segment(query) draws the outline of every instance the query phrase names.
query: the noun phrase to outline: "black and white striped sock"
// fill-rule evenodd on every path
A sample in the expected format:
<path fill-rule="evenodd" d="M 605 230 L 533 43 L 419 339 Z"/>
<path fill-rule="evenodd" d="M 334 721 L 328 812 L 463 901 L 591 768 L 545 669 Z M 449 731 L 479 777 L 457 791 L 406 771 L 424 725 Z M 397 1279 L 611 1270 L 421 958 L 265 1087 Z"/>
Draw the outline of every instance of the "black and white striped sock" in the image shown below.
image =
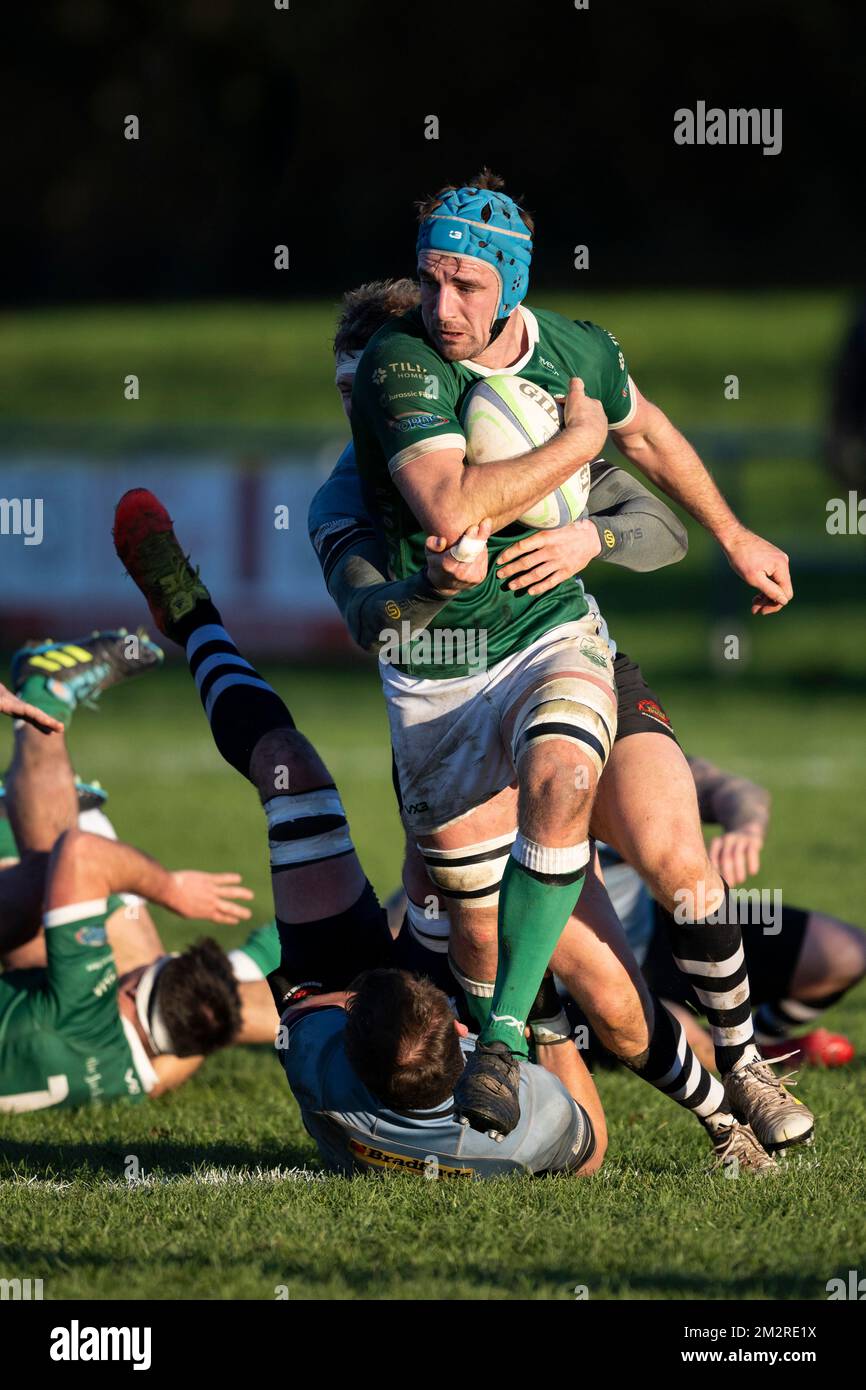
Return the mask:
<path fill-rule="evenodd" d="M 198 626 L 186 640 L 186 656 L 208 719 L 217 748 L 223 757 L 245 777 L 249 778 L 251 754 L 261 737 L 275 728 L 295 728 L 294 722 L 285 704 L 258 672 L 240 653 L 222 625 L 217 622 Z"/>
<path fill-rule="evenodd" d="M 672 1016 L 657 996 L 653 996 L 654 1022 L 648 1050 L 640 1060 L 626 1063 L 636 1074 L 712 1128 L 721 1123 L 729 1123 L 733 1118 L 727 1107 L 722 1083 L 706 1069 L 692 1051 L 679 1020 Z"/>
<path fill-rule="evenodd" d="M 706 921 L 680 924 L 670 917 L 673 953 L 678 967 L 685 976 L 703 1005 L 714 1045 L 717 1068 L 723 1077 L 743 1057 L 753 1060 L 759 1056 L 754 1040 L 749 984 L 740 926 L 736 923 Z"/>
<path fill-rule="evenodd" d="M 840 1000 L 847 991 L 843 990 L 808 1003 L 786 998 L 761 1004 L 755 1011 L 754 1020 L 755 1035 L 758 1043 L 772 1043 L 787 1037 L 818 1019 L 824 1011 Z"/>

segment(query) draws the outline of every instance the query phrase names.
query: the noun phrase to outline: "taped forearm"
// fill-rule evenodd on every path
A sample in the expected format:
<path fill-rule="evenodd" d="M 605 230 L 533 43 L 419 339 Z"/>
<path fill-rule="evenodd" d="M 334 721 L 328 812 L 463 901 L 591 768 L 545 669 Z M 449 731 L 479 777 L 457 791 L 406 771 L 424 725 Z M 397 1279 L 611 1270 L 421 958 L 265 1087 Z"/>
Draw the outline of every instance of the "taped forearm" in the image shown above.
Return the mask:
<path fill-rule="evenodd" d="M 747 827 L 758 827 L 764 834 L 768 826 L 771 800 L 769 791 L 745 778 L 722 772 L 707 760 L 689 757 L 688 761 L 695 781 L 701 819 L 705 823 L 719 824 L 725 832 L 732 832 Z"/>
<path fill-rule="evenodd" d="M 378 652 L 386 639 L 383 633 L 394 630 L 396 624 L 409 622 L 411 635 L 425 628 L 450 601 L 433 588 L 423 571 L 399 581 L 388 581 L 376 566 L 365 556 L 356 553 L 343 556 L 333 568 L 328 583 L 329 591 L 344 619 L 354 641 L 367 651 Z"/>
<path fill-rule="evenodd" d="M 670 508 L 624 470 L 616 467 L 593 464 L 593 480 L 588 500 L 589 516 L 598 533 L 601 544 L 600 558 L 638 572 L 647 572 L 675 563 L 684 557 L 688 549 L 688 537 L 685 528 Z"/>

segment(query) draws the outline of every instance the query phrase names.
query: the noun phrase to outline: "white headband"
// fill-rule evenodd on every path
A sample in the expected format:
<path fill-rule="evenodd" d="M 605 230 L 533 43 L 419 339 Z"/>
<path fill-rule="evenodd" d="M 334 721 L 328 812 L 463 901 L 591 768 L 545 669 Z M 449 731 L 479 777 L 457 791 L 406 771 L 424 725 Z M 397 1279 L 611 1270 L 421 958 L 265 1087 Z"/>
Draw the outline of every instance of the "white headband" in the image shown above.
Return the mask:
<path fill-rule="evenodd" d="M 145 969 L 136 988 L 135 1001 L 138 1019 L 150 1045 L 156 1054 L 174 1053 L 174 1046 L 170 1033 L 165 1024 L 157 998 L 151 999 L 159 974 L 168 962 L 175 957 L 177 953 L 171 953 L 163 956 Z"/>
<path fill-rule="evenodd" d="M 338 352 L 335 357 L 336 370 L 335 375 L 335 384 L 339 385 L 341 381 L 348 377 L 353 377 L 363 353 L 363 349 L 359 350 L 345 351 Z"/>

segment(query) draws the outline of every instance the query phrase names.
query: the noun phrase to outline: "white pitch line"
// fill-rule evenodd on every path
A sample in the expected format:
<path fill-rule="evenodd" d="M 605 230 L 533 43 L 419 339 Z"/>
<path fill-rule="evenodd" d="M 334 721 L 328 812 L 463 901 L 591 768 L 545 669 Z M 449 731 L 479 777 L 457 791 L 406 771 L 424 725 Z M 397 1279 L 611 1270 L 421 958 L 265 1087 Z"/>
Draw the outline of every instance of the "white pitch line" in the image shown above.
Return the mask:
<path fill-rule="evenodd" d="M 184 1174 L 161 1175 L 144 1172 L 139 1178 L 120 1178 L 102 1179 L 91 1185 L 85 1180 L 56 1180 L 16 1175 L 10 1178 L 0 1180 L 0 1189 L 17 1188 L 38 1191 L 64 1192 L 81 1186 L 95 1190 L 126 1191 L 144 1188 L 152 1189 L 183 1185 L 230 1186 L 237 1185 L 274 1185 L 286 1182 L 321 1182 L 328 1176 L 323 1170 L 311 1170 L 301 1167 L 268 1169 L 257 1167 L 253 1169 L 212 1167 Z"/>

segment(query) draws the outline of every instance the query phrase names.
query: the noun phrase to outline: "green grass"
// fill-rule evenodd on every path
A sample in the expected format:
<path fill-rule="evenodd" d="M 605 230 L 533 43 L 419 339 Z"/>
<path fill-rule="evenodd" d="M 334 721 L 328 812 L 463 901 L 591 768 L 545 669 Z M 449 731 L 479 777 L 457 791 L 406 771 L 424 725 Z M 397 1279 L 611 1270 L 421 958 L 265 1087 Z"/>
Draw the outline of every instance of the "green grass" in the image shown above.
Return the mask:
<path fill-rule="evenodd" d="M 342 420 L 329 366 L 335 304 L 221 304 L 51 309 L 0 313 L 0 371 L 5 387 L 0 404 L 0 425 L 28 423 L 42 428 L 105 425 L 131 432 L 146 426 L 316 429 L 341 430 Z M 652 294 L 593 293 L 540 296 L 535 302 L 575 317 L 591 318 L 618 335 L 638 384 L 684 426 L 798 425 L 815 428 L 824 418 L 828 369 L 850 310 L 849 297 L 838 291 L 719 294 L 701 290 Z M 142 393 L 136 403 L 124 400 L 123 381 L 129 372 L 139 375 Z M 725 400 L 723 379 L 731 373 L 740 377 L 740 400 Z"/>
<path fill-rule="evenodd" d="M 693 1120 L 624 1072 L 602 1073 L 598 1081 L 610 1122 L 610 1158 L 594 1180 L 500 1181 L 463 1190 L 410 1178 L 383 1181 L 306 1178 L 293 1169 L 318 1173 L 317 1159 L 270 1049 L 237 1049 L 211 1060 L 182 1092 L 137 1106 L 4 1117 L 0 1145 L 0 1276 L 43 1278 L 46 1297 L 273 1298 L 279 1285 L 293 1298 L 574 1298 L 576 1285 L 586 1286 L 590 1298 L 824 1298 L 826 1281 L 866 1259 L 863 1057 L 866 1052 L 866 1000 L 861 989 L 835 1010 L 829 1022 L 851 1034 L 861 1056 L 846 1072 L 804 1075 L 801 1090 L 818 1115 L 817 1144 L 774 1182 L 705 1177 L 706 1146 Z M 762 695 L 747 671 L 720 688 L 683 678 L 683 662 L 662 690 L 687 746 L 767 782 L 774 792 L 774 825 L 760 881 L 783 889 L 786 899 L 862 921 L 857 870 L 866 831 L 866 807 L 856 769 L 866 766 L 866 729 L 856 697 L 809 687 Z M 76 766 L 108 785 L 117 829 L 173 866 L 242 869 L 255 889 L 260 914 L 268 914 L 267 852 L 255 796 L 217 757 L 186 672 L 175 667 L 107 697 L 101 713 L 78 715 L 71 734 Z M 397 882 L 401 838 L 390 789 L 385 720 L 374 670 L 275 670 L 268 672 L 328 761 L 341 787 L 364 864 L 381 893 Z M 166 941 L 176 947 L 198 933 L 159 914 Z M 124 1180 L 125 1156 L 135 1153 L 149 1180 L 131 1189 Z M 229 1168 L 237 1180 L 216 1185 L 213 1170 Z M 763 670 L 764 652 L 757 644 L 754 677 Z M 220 939 L 233 945 L 242 933 L 225 931 Z"/>
<path fill-rule="evenodd" d="M 866 1177 L 864 1173 L 866 989 L 835 1008 L 828 1022 L 852 1035 L 859 1059 L 843 1073 L 804 1075 L 801 1090 L 819 1117 L 816 1147 L 776 1180 L 759 1184 L 705 1177 L 706 1145 L 694 1121 L 623 1071 L 599 1076 L 611 1137 L 608 1161 L 594 1181 L 499 1182 L 463 1189 L 406 1178 L 350 1182 L 324 1177 L 270 1049 L 238 1049 L 212 1059 L 182 1092 L 141 1106 L 3 1117 L 0 1142 L 0 1277 L 44 1278 L 46 1297 L 272 1298 L 280 1285 L 294 1298 L 563 1298 L 585 1285 L 590 1297 L 824 1298 L 828 1278 L 866 1267 Z M 684 746 L 769 785 L 775 809 L 760 882 L 795 902 L 862 923 L 862 848 L 866 835 L 864 688 L 866 661 L 860 538 L 826 536 L 826 499 L 836 491 L 808 449 L 824 415 L 827 372 L 848 312 L 844 295 L 810 293 L 559 296 L 551 306 L 602 323 L 620 336 L 639 384 L 687 428 L 748 433 L 748 453 L 734 471 L 709 444 L 706 454 L 747 522 L 791 551 L 797 600 L 788 612 L 767 620 L 749 619 L 743 591 L 694 524 L 688 559 L 672 570 L 637 578 L 600 565 L 588 576 L 621 647 L 638 657 L 673 717 Z M 141 428 L 239 443 L 269 425 L 286 441 L 303 431 L 346 434 L 327 366 L 333 313 L 328 305 L 215 305 L 0 314 L 0 436 L 35 447 L 72 448 L 83 438 L 122 453 Z M 256 892 L 261 921 L 270 915 L 266 842 L 256 798 L 217 757 L 188 676 L 176 667 L 109 696 L 101 713 L 76 717 L 71 741 L 78 771 L 103 779 L 119 833 L 174 866 L 241 869 Z M 276 668 L 268 672 L 331 767 L 343 794 L 364 865 L 382 895 L 397 882 L 402 839 L 391 790 L 386 721 L 375 670 L 345 663 L 330 670 Z M 762 429 L 791 424 L 803 432 L 792 457 L 768 453 Z M 167 946 L 177 947 L 200 933 L 157 913 Z M 136 1154 L 149 1180 L 131 1189 L 122 1177 L 126 1155 Z M 141 401 L 124 403 L 121 378 L 130 371 L 141 376 Z M 722 659 L 723 640 L 731 632 L 744 638 L 739 661 Z M 740 400 L 724 401 L 722 381 L 731 372 L 740 377 Z M 233 946 L 243 933 L 223 930 L 219 939 Z M 213 1175 L 228 1168 L 236 1180 L 217 1184 Z"/>

